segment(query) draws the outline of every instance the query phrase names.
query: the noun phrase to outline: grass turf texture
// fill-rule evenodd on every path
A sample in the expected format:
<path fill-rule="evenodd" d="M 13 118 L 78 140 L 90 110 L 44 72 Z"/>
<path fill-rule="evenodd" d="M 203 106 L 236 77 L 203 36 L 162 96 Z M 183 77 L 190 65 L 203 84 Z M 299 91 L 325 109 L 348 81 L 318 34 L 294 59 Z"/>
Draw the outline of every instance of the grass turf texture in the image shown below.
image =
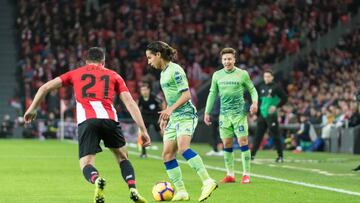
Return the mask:
<path fill-rule="evenodd" d="M 49 141 L 27 140 L 0 140 L 0 203 L 87 203 L 92 202 L 94 186 L 86 182 L 78 165 L 77 145 L 69 142 L 55 140 Z M 286 162 L 281 164 L 272 162 L 277 155 L 272 151 L 260 151 L 252 165 L 252 172 L 257 174 L 346 190 L 360 193 L 360 172 L 353 172 L 349 170 L 360 164 L 360 155 L 320 153 L 309 153 L 293 154 L 289 152 L 284 153 Z M 360 196 L 346 194 L 287 183 L 253 177 L 251 185 L 243 185 L 239 183 L 241 175 L 237 173 L 237 183 L 221 185 L 206 202 L 288 202 L 360 202 Z M 107 203 L 123 203 L 130 202 L 128 189 L 121 177 L 119 168 L 112 155 L 107 149 L 97 155 L 96 165 L 101 175 L 107 180 L 107 186 L 105 191 Z M 162 180 L 168 181 L 164 166 L 161 160 L 152 158 L 142 159 L 135 154 L 136 149 L 130 147 L 130 159 L 135 169 L 137 184 L 140 193 L 151 202 L 155 202 L 152 197 L 151 190 L 155 183 Z M 201 192 L 201 183 L 195 172 L 186 164 L 180 164 L 186 186 L 191 198 L 190 202 L 196 202 Z M 201 155 L 205 164 L 211 166 L 224 168 L 223 157 L 207 157 L 203 155 L 211 148 L 207 145 L 193 145 L 193 149 Z M 208 170 L 213 179 L 219 180 L 223 178 L 224 172 L 216 170 Z M 156 156 L 161 156 L 161 144 L 157 143 L 160 149 L 156 151 L 149 150 L 149 154 Z M 236 171 L 241 171 L 241 163 L 237 160 L 235 165 Z M 236 150 L 235 158 L 240 158 L 240 151 Z M 180 160 L 184 159 L 178 156 Z"/>

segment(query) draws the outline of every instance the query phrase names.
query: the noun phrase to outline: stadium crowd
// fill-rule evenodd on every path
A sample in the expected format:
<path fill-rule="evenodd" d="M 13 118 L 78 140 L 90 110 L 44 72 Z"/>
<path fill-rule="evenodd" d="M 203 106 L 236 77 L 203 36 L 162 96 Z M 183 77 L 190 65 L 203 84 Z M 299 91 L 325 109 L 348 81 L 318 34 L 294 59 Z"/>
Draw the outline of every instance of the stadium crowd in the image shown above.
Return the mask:
<path fill-rule="evenodd" d="M 287 86 L 288 98 L 288 103 L 281 109 L 279 119 L 282 124 L 300 123 L 303 122 L 321 127 L 321 137 L 327 140 L 330 136 L 330 128 L 353 127 L 360 124 L 360 120 L 359 113 L 360 109 L 358 103 L 354 99 L 360 80 L 360 60 L 359 52 L 360 50 L 360 27 L 352 33 L 342 38 L 338 43 L 337 47 L 331 50 L 327 50 L 320 54 L 311 53 L 305 58 L 300 59 L 294 64 L 294 68 L 291 75 L 293 82 Z M 307 137 L 310 138 L 310 130 L 308 128 Z M 299 117 L 303 117 L 302 122 Z"/>
<path fill-rule="evenodd" d="M 358 6 L 356 1 L 346 0 L 340 4 L 335 0 L 328 1 L 314 0 L 310 1 L 296 0 L 260 1 L 233 0 L 219 1 L 193 0 L 181 1 L 140 0 L 130 1 L 97 0 L 55 1 L 29 1 L 21 0 L 16 3 L 18 8 L 17 27 L 19 34 L 19 78 L 21 82 L 18 95 L 20 101 L 25 100 L 23 109 L 28 106 L 37 89 L 45 82 L 84 63 L 82 59 L 88 47 L 95 46 L 105 47 L 107 54 L 107 66 L 119 73 L 125 80 L 134 98 L 138 97 L 138 85 L 142 80 L 152 81 L 155 93 L 160 89 L 157 82 L 159 74 L 148 67 L 144 53 L 144 48 L 149 41 L 160 39 L 169 43 L 177 49 L 179 54 L 177 62 L 185 68 L 191 87 L 195 88 L 210 77 L 219 66 L 219 51 L 224 46 L 233 46 L 239 53 L 239 64 L 246 67 L 253 80 L 258 81 L 261 77 L 262 70 L 267 69 L 287 55 L 297 53 L 301 47 L 326 33 L 339 22 L 347 23 Z M 351 47 L 354 41 L 358 42 L 357 37 L 347 37 L 337 48 L 318 55 L 314 54 L 294 65 L 293 83 L 288 86 L 289 101 L 280 114 L 281 122 L 286 124 L 292 119 L 298 122 L 297 115 L 302 114 L 309 115 L 312 122 L 321 123 L 331 123 L 332 118 L 341 118 L 340 113 L 349 118 L 355 107 L 353 103 L 348 101 L 354 91 L 359 60 L 351 53 L 358 47 Z M 59 118 L 59 99 L 65 99 L 62 104 L 67 118 L 73 117 L 74 101 L 67 100 L 71 93 L 65 89 L 50 95 L 39 111 L 40 117 L 47 119 L 50 113 L 55 113 L 55 118 Z"/>

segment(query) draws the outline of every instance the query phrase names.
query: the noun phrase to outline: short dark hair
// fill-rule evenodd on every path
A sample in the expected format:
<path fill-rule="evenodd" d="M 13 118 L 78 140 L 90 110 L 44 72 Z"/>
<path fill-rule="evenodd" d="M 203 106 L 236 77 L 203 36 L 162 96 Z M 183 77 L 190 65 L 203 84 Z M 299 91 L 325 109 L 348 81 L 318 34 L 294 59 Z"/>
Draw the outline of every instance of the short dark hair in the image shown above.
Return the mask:
<path fill-rule="evenodd" d="M 162 53 L 161 54 L 161 58 L 162 58 L 167 61 L 171 61 L 176 59 L 177 54 L 177 50 L 173 48 L 169 45 L 166 43 L 162 41 L 154 41 L 147 45 L 146 51 L 147 50 L 148 50 L 155 54 L 158 52 Z"/>
<path fill-rule="evenodd" d="M 140 88 L 145 87 L 149 89 L 151 89 L 150 84 L 149 82 L 145 81 L 144 81 L 140 84 Z"/>
<path fill-rule="evenodd" d="M 87 61 L 96 62 L 101 62 L 105 60 L 105 53 L 103 49 L 99 47 L 93 47 L 89 49 L 87 55 L 86 59 Z"/>
<path fill-rule="evenodd" d="M 236 55 L 236 50 L 230 47 L 225 47 L 227 48 L 223 48 L 220 53 L 221 57 L 222 56 L 225 54 L 229 54 L 229 53 L 234 55 L 235 57 Z"/>
<path fill-rule="evenodd" d="M 271 74 L 273 77 L 274 75 L 272 70 L 266 70 L 265 69 L 264 74 L 267 73 Z"/>

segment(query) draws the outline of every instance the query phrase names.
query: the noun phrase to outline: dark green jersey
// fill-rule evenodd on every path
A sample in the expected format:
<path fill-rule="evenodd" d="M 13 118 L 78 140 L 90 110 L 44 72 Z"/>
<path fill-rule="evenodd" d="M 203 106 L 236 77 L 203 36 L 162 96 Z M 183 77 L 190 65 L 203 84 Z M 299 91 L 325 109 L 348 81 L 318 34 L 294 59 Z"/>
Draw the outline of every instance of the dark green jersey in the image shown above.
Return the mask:
<path fill-rule="evenodd" d="M 272 83 L 266 84 L 264 83 L 260 85 L 258 89 L 259 95 L 259 111 L 261 116 L 265 118 L 268 117 L 269 113 L 269 108 L 272 106 L 279 107 L 285 104 L 287 100 L 287 96 L 283 90 L 277 85 L 275 83 L 271 82 Z"/>
<path fill-rule="evenodd" d="M 245 107 L 244 94 L 244 89 L 248 90 L 251 96 L 252 102 L 258 102 L 258 95 L 256 90 L 246 70 L 242 70 L 236 67 L 231 71 L 227 71 L 224 69 L 219 70 L 214 73 L 212 77 L 212 81 L 209 95 L 207 99 L 206 108 L 205 112 L 209 114 L 212 110 L 215 99 L 218 94 L 220 95 L 220 115 L 246 115 Z"/>

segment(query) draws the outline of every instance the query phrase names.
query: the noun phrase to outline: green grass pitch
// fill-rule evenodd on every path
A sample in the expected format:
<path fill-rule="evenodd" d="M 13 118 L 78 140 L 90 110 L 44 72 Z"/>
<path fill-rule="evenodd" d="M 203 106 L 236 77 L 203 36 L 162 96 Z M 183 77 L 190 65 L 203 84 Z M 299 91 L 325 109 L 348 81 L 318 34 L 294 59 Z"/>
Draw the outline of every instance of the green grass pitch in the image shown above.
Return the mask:
<path fill-rule="evenodd" d="M 252 164 L 252 173 L 251 184 L 242 186 L 239 182 L 241 175 L 237 173 L 237 183 L 221 185 L 206 202 L 218 203 L 261 202 L 360 202 L 360 172 L 353 172 L 349 170 L 360 164 L 360 155 L 320 153 L 309 153 L 293 154 L 289 152 L 285 153 L 286 163 L 278 164 L 274 163 L 275 151 L 260 151 L 256 160 Z M 88 203 L 92 202 L 94 186 L 86 182 L 79 168 L 77 153 L 77 144 L 65 141 L 11 140 L 0 140 L 0 203 Z M 155 182 L 168 179 L 162 162 L 159 158 L 161 154 L 161 144 L 157 143 L 159 150 L 149 150 L 150 157 L 146 159 L 139 159 L 135 148 L 129 148 L 131 161 L 135 169 L 137 184 L 140 193 L 151 202 L 156 202 L 152 199 L 151 190 Z M 96 166 L 102 176 L 107 180 L 106 203 L 125 203 L 130 202 L 128 189 L 122 179 L 119 169 L 110 151 L 105 150 L 97 155 Z M 211 148 L 207 145 L 194 145 L 191 147 L 201 155 L 205 164 L 210 167 L 209 172 L 214 179 L 219 180 L 225 175 L 223 171 L 224 166 L 222 157 L 206 157 L 205 153 Z M 195 172 L 186 164 L 181 163 L 184 180 L 191 198 L 190 202 L 197 202 L 201 188 L 201 183 Z M 235 166 L 237 171 L 241 171 L 241 162 L 237 160 Z M 235 157 L 240 159 L 240 153 L 237 149 Z M 178 160 L 184 160 L 180 155 Z"/>

